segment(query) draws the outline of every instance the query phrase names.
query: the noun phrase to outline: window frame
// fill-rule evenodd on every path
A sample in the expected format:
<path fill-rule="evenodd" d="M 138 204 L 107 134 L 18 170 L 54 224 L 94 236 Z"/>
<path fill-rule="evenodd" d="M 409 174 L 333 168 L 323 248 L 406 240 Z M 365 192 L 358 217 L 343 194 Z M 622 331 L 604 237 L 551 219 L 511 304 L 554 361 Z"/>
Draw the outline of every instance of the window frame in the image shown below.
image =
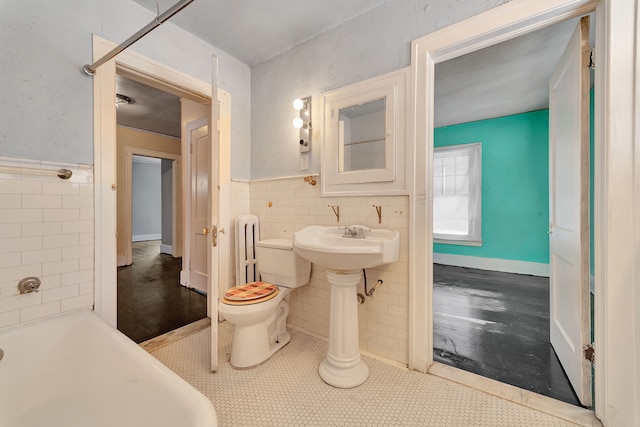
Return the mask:
<path fill-rule="evenodd" d="M 438 233 L 433 229 L 433 239 L 434 243 L 440 243 L 473 246 L 481 246 L 483 242 L 482 239 L 482 142 L 474 142 L 437 147 L 434 147 L 434 160 L 439 157 L 449 157 L 442 155 L 448 153 L 469 154 L 469 188 L 468 192 L 469 204 L 469 233 L 464 235 Z M 433 192 L 434 208 L 437 197 L 435 193 L 435 188 L 431 188 Z M 435 171 L 435 166 L 432 172 L 432 175 Z M 433 176 L 434 180 L 435 186 L 435 176 Z"/>

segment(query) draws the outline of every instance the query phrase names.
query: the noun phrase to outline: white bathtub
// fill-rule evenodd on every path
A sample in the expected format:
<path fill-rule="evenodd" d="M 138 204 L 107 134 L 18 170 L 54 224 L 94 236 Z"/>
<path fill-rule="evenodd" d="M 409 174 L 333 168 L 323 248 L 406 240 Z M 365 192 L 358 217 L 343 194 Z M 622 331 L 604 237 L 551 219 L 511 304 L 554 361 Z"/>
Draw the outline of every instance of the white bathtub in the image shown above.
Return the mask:
<path fill-rule="evenodd" d="M 172 426 L 217 426 L 216 413 L 210 401 L 184 380 L 119 332 L 110 327 L 89 310 L 82 310 L 39 321 L 0 329 L 0 348 L 5 353 L 0 363 L 0 426 L 62 426 L 66 427 L 85 426 Z"/>

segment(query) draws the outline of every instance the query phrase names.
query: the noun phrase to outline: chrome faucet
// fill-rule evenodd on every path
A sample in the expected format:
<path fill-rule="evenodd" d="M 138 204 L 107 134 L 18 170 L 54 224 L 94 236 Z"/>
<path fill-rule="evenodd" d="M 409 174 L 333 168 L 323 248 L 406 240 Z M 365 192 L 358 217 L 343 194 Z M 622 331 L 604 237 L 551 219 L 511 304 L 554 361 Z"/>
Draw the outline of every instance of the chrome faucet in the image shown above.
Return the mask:
<path fill-rule="evenodd" d="M 344 238 L 364 239 L 365 237 L 364 232 L 371 230 L 367 227 L 366 227 L 358 225 L 354 225 L 352 226 L 347 226 L 345 227 L 345 231 L 343 235 Z"/>

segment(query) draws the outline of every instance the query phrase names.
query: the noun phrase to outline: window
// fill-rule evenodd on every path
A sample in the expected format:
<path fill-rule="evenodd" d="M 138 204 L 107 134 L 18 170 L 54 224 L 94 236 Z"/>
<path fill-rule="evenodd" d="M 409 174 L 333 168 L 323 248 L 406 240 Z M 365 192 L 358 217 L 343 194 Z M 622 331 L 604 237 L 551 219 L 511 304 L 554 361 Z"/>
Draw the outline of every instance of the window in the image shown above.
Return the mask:
<path fill-rule="evenodd" d="M 446 243 L 477 245 L 481 243 L 481 143 L 459 145 L 435 148 L 434 153 L 433 222 L 434 240 L 442 240 Z"/>

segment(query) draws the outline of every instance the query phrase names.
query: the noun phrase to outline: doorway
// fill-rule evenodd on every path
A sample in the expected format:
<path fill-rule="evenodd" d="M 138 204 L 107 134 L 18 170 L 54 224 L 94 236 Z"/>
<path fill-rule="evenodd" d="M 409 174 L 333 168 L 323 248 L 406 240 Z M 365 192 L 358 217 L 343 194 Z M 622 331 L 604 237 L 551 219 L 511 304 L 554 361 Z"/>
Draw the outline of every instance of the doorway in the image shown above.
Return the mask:
<path fill-rule="evenodd" d="M 95 312 L 112 327 L 117 327 L 117 275 L 116 188 L 116 112 L 114 106 L 116 72 L 151 86 L 200 104 L 210 105 L 210 122 L 217 124 L 218 132 L 211 132 L 211 156 L 208 162 L 212 171 L 209 175 L 210 221 L 211 228 L 218 227 L 217 245 L 212 245 L 207 248 L 208 288 L 212 291 L 207 294 L 208 317 L 217 318 L 217 292 L 228 288 L 230 283 L 229 257 L 224 255 L 229 251 L 230 208 L 230 164 L 231 98 L 229 93 L 217 88 L 217 55 L 211 55 L 211 82 L 207 83 L 129 50 L 125 50 L 118 55 L 117 60 L 107 61 L 93 77 L 94 88 L 95 236 Z M 93 41 L 93 53 L 96 60 L 110 51 L 117 45 L 94 34 Z M 211 370 L 216 371 L 218 367 L 218 322 L 211 322 Z M 188 265 L 188 245 L 184 245 L 183 264 Z M 181 151 L 183 158 L 187 158 L 189 148 L 182 144 Z M 188 280 L 188 271 L 182 270 L 181 281 Z M 192 194 L 183 179 L 184 195 Z M 191 230 L 184 230 L 184 237 L 188 236 Z"/>
<path fill-rule="evenodd" d="M 550 128 L 549 81 L 577 25 L 577 20 L 573 19 L 436 65 L 435 111 L 436 123 L 443 122 L 447 125 L 434 128 L 434 226 L 433 307 L 434 311 L 433 356 L 435 361 L 576 405 L 580 405 L 550 339 L 551 315 L 550 284 L 550 237 L 550 151 L 549 132 Z M 450 76 L 462 69 L 470 69 L 469 64 L 474 64 L 473 73 L 489 72 L 506 75 L 512 80 L 519 71 L 521 79 L 538 80 L 537 86 L 521 85 L 532 92 L 526 102 L 512 102 L 513 89 L 502 94 L 499 87 L 493 88 L 494 98 L 482 102 L 470 98 L 467 103 L 478 110 L 473 121 L 453 124 L 446 108 L 450 102 L 446 98 L 449 82 L 446 78 L 442 89 L 438 87 L 441 75 Z M 482 160 L 477 164 L 465 157 L 464 147 L 482 145 Z M 482 238 L 464 237 L 472 227 L 474 218 L 481 218 Z M 513 59 L 517 54 L 533 56 L 523 68 Z M 480 91 L 471 84 L 461 83 L 460 91 L 470 93 Z M 476 187 L 482 196 L 481 211 L 473 196 Z M 504 103 L 516 109 L 505 116 L 501 109 Z M 481 169 L 481 180 L 468 171 Z M 530 46 L 545 46 L 532 53 Z M 483 103 L 487 105 L 488 112 L 481 111 Z M 441 103 L 446 111 L 438 114 Z M 456 223 L 450 218 L 461 218 Z"/>
<path fill-rule="evenodd" d="M 433 165 L 433 153 L 431 148 L 437 138 L 431 134 L 433 128 L 438 128 L 433 122 L 433 114 L 430 109 L 433 108 L 433 99 L 429 100 L 433 93 L 437 91 L 437 85 L 435 88 L 433 82 L 434 66 L 445 61 L 490 45 L 486 37 L 479 37 L 472 42 L 460 40 L 451 45 L 437 41 L 437 36 L 430 40 L 425 36 L 425 43 L 414 50 L 414 54 L 417 59 L 418 67 L 416 90 L 418 94 L 427 93 L 426 101 L 423 106 L 424 97 L 417 102 L 417 117 L 426 117 L 426 125 L 417 127 L 418 150 L 422 149 L 420 145 L 421 140 L 425 145 L 427 165 Z M 417 273 L 418 279 L 424 272 L 427 279 L 427 294 L 426 299 L 433 307 L 436 291 L 434 284 L 434 266 L 430 261 L 424 270 L 420 269 Z M 425 209 L 424 216 L 427 220 L 427 224 L 432 224 L 432 207 L 428 199 L 427 203 L 420 204 L 421 187 L 415 189 L 418 197 L 415 206 L 418 222 L 423 218 L 420 210 Z M 435 319 L 426 322 L 428 348 L 435 348 Z M 432 261 L 432 255 L 435 259 L 434 248 L 424 248 L 426 259 Z M 427 185 L 424 192 L 429 194 L 430 190 L 426 190 L 433 185 L 433 178 L 425 175 L 424 180 Z M 424 230 L 427 237 L 427 245 L 431 246 L 433 230 Z M 420 317 L 416 311 L 413 315 L 412 321 L 417 321 L 416 325 L 420 323 Z M 470 246 L 465 249 L 467 255 L 471 254 L 476 249 Z M 515 240 L 519 240 L 521 245 L 526 246 L 517 234 L 510 237 Z M 477 19 L 491 27 L 491 19 Z M 578 11 L 574 9 L 571 14 L 564 15 L 565 19 L 569 17 L 576 16 Z M 420 300 L 420 291 L 414 288 L 414 295 Z M 421 242 L 418 242 L 417 255 L 422 250 Z M 531 29 L 544 27 L 541 25 L 530 25 Z M 428 175 L 432 169 L 430 166 L 425 168 Z M 501 41 L 509 37 L 494 37 Z M 513 166 L 506 163 L 501 166 L 505 168 Z M 543 233 L 547 232 L 548 222 L 543 229 Z M 417 176 L 417 181 L 422 182 L 421 176 Z M 586 5 L 582 13 L 588 12 Z M 455 39 L 452 28 L 451 39 Z M 420 226 L 415 224 L 415 229 L 419 230 Z M 460 92 L 465 92 L 464 88 L 460 88 Z M 431 361 L 426 361 L 427 368 Z M 479 142 L 475 140 L 465 142 Z M 533 260 L 537 263 L 545 262 Z M 436 115 L 437 113 L 437 101 L 436 103 Z M 422 157 L 418 152 L 418 158 Z M 439 368 L 430 371 L 439 370 Z M 509 259 L 506 255 L 504 258 Z M 420 283 L 419 279 L 415 280 Z"/>
<path fill-rule="evenodd" d="M 118 225 L 117 328 L 137 343 L 139 343 L 207 317 L 207 293 L 199 293 L 181 284 L 181 276 L 183 269 L 183 231 L 182 174 L 181 101 L 179 97 L 117 74 L 116 78 L 117 106 L 117 162 L 118 180 L 121 184 L 118 193 L 117 221 Z"/>

